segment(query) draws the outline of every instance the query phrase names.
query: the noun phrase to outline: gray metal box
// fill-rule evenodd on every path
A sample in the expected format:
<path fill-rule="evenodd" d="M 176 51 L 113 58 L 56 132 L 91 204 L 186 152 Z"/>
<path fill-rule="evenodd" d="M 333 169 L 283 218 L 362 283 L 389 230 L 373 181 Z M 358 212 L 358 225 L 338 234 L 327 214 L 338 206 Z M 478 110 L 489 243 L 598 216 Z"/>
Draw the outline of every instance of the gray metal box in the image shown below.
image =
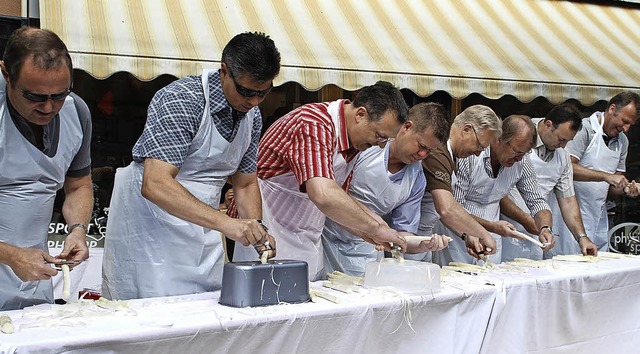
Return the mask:
<path fill-rule="evenodd" d="M 291 260 L 269 260 L 266 264 L 256 261 L 251 261 L 228 263 L 224 264 L 221 293 L 219 303 L 225 305 L 236 307 L 247 307 L 273 305 L 281 302 L 292 303 L 299 303 L 309 301 L 308 265 L 305 261 Z"/>

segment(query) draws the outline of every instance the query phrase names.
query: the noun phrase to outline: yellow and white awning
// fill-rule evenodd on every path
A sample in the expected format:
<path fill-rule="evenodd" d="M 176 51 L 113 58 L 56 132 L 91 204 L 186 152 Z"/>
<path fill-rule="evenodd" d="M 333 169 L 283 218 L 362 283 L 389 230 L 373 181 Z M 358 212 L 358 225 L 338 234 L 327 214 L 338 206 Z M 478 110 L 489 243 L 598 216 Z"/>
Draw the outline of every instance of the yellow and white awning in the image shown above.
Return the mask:
<path fill-rule="evenodd" d="M 263 31 L 273 38 L 282 55 L 282 70 L 275 84 L 294 81 L 313 91 L 332 83 L 347 90 L 355 90 L 378 80 L 386 80 L 423 96 L 442 90 L 459 99 L 475 92 L 492 99 L 510 94 L 526 102 L 542 95 L 555 104 L 574 97 L 586 105 L 609 98 L 621 90 L 640 90 L 640 10 L 567 1 L 524 0 L 170 0 L 40 0 L 41 27 L 55 30 L 68 45 L 75 67 L 86 71 L 100 79 L 119 71 L 130 72 L 142 80 L 150 80 L 164 73 L 179 77 L 200 73 L 202 69 L 218 67 L 223 46 L 236 34 L 247 31 Z"/>

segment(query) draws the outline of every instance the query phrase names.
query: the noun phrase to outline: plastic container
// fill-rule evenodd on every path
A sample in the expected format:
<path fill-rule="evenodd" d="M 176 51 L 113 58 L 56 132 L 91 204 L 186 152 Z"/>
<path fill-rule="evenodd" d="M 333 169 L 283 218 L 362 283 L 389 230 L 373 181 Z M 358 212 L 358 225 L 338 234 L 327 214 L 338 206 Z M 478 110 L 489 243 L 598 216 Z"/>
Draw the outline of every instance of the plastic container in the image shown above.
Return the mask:
<path fill-rule="evenodd" d="M 364 287 L 393 287 L 405 293 L 409 294 L 428 293 L 440 291 L 440 267 L 434 263 L 408 260 L 401 262 L 395 259 L 390 258 L 386 258 L 379 261 L 373 261 L 368 263 L 365 268 Z"/>
<path fill-rule="evenodd" d="M 245 307 L 274 305 L 282 302 L 289 303 L 299 303 L 309 301 L 308 265 L 305 261 L 289 260 L 269 260 L 265 265 L 258 261 L 252 261 L 229 263 L 224 264 L 221 293 L 219 303 L 225 305 L 236 307 Z"/>

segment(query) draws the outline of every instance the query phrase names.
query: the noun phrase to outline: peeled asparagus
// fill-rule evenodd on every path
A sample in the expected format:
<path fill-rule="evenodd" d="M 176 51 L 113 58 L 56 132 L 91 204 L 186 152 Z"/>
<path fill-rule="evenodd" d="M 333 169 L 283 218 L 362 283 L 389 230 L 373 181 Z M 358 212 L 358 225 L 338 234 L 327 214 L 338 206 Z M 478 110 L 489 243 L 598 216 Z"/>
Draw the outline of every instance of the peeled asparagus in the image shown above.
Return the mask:
<path fill-rule="evenodd" d="M 3 333 L 8 334 L 10 334 L 14 332 L 14 326 L 11 319 L 8 315 L 4 314 L 0 316 L 0 329 Z"/>
<path fill-rule="evenodd" d="M 68 264 L 64 264 L 60 266 L 62 271 L 63 277 L 63 291 L 62 296 L 65 301 L 68 301 L 70 297 L 70 284 L 71 282 L 69 273 L 70 269 Z"/>

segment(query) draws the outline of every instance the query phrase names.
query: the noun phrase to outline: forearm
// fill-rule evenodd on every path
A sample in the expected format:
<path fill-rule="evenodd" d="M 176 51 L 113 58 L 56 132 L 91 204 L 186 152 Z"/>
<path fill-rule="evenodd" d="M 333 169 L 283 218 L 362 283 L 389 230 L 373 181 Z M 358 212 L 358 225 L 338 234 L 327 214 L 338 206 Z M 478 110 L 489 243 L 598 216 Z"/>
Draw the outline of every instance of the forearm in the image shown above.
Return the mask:
<path fill-rule="evenodd" d="M 440 221 L 457 235 L 464 233 L 472 236 L 481 237 L 483 236 L 490 237 L 490 236 L 486 229 L 456 201 L 451 193 L 445 190 L 434 190 L 432 193 L 436 210 L 440 216 Z"/>
<path fill-rule="evenodd" d="M 538 233 L 538 229 L 533 218 L 529 214 L 525 212 L 520 208 L 507 196 L 500 201 L 500 212 L 504 215 L 510 218 L 519 223 L 530 233 L 536 234 Z"/>
<path fill-rule="evenodd" d="M 581 234 L 585 234 L 586 232 L 584 228 L 579 207 L 577 200 L 575 196 L 564 198 L 558 198 L 558 204 L 560 208 L 563 219 L 565 223 L 574 237 L 576 237 Z"/>
<path fill-rule="evenodd" d="M 234 197 L 239 217 L 249 219 L 262 219 L 262 203 L 260 189 L 254 174 L 253 178 L 244 176 L 240 177 L 236 176 L 233 181 L 234 189 Z M 243 181 L 246 177 L 250 181 Z"/>
<path fill-rule="evenodd" d="M 307 180 L 307 190 L 312 201 L 327 217 L 344 227 L 353 234 L 361 237 L 374 234 L 381 223 L 369 214 L 367 208 L 358 203 L 351 197 L 334 181 L 319 177 L 315 177 L 311 184 Z"/>
<path fill-rule="evenodd" d="M 544 209 L 537 213 L 534 218 L 537 231 L 538 230 L 539 230 L 544 226 L 552 227 L 552 215 L 550 211 L 551 210 Z"/>
<path fill-rule="evenodd" d="M 6 264 L 6 265 L 10 264 L 12 259 L 16 253 L 16 252 L 18 248 L 17 247 L 4 242 L 0 242 L 0 263 L 2 264 Z"/>
<path fill-rule="evenodd" d="M 70 225 L 79 224 L 88 225 L 90 220 L 93 208 L 93 188 L 90 176 L 87 176 L 76 179 L 68 178 L 65 182 L 65 198 L 62 209 L 62 213 L 67 224 Z"/>

